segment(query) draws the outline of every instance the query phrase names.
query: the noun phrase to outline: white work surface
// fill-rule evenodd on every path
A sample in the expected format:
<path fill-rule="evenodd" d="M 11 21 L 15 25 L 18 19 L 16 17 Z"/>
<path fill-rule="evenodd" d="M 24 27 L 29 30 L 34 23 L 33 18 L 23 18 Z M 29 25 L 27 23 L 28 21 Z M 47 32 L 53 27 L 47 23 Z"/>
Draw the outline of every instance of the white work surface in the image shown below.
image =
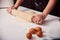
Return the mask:
<path fill-rule="evenodd" d="M 27 33 L 29 29 L 33 27 L 34 28 L 38 25 L 33 23 L 27 22 L 26 22 L 22 20 L 21 19 L 17 20 L 19 18 L 15 18 L 15 17 L 11 15 L 6 11 L 8 9 L 0 9 L 0 40 L 28 40 L 26 37 L 26 33 Z M 60 23 L 58 19 L 59 19 L 59 17 L 51 16 L 53 15 L 48 15 L 46 19 L 45 20 L 44 24 L 40 25 L 40 26 L 42 29 L 45 36 L 41 38 L 39 38 L 35 35 L 32 36 L 34 37 L 30 40 L 43 40 L 43 38 L 46 38 L 50 40 L 52 38 L 60 38 Z M 27 11 L 31 10 L 32 9 L 28 9 L 23 7 L 19 7 L 18 10 Z M 40 12 L 36 11 L 34 12 L 38 13 Z"/>

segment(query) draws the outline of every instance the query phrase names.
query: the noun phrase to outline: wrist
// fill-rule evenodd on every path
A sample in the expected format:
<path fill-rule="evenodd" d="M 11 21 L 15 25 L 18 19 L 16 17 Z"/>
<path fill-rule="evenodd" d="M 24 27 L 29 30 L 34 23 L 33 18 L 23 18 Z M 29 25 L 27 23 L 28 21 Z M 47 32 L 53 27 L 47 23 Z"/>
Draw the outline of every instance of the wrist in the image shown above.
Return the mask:
<path fill-rule="evenodd" d="M 41 15 L 43 19 L 45 19 L 47 15 L 43 13 L 41 14 L 39 15 Z"/>
<path fill-rule="evenodd" d="M 42 15 L 45 17 L 49 14 L 42 12 Z"/>
<path fill-rule="evenodd" d="M 10 7 L 13 9 L 17 9 L 18 8 L 14 6 Z"/>

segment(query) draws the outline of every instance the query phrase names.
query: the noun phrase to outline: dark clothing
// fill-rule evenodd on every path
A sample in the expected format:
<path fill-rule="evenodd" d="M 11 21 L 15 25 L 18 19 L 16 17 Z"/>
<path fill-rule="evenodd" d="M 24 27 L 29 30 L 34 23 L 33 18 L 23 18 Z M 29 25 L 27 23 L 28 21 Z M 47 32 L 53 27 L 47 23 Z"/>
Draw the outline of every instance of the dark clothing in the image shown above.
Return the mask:
<path fill-rule="evenodd" d="M 24 3 L 23 1 L 22 6 L 29 8 L 40 11 L 43 11 L 48 3 L 49 0 L 24 0 Z M 56 16 L 59 16 L 60 18 L 60 0 L 57 0 L 57 2 L 55 6 L 51 12 L 49 13 Z"/>
<path fill-rule="evenodd" d="M 24 0 L 22 4 L 21 5 L 25 7 L 37 10 L 42 11 L 43 11 L 43 10 L 47 4 L 48 1 L 44 0 Z M 45 3 L 44 4 L 44 2 L 45 2 Z"/>
<path fill-rule="evenodd" d="M 36 1 L 38 0 L 34 0 L 35 8 L 36 10 L 43 11 L 47 4 L 49 0 L 40 0 Z"/>
<path fill-rule="evenodd" d="M 58 0 L 58 1 L 53 9 L 50 14 L 57 16 L 59 16 L 60 18 L 60 0 Z"/>
<path fill-rule="evenodd" d="M 37 2 L 37 0 L 36 0 L 35 5 L 36 5 L 35 8 L 35 9 L 39 11 L 43 11 L 46 6 L 47 5 L 49 0 L 41 0 Z M 50 13 L 51 14 L 57 16 L 59 16 L 60 18 L 60 0 L 58 0 L 55 6 Z M 39 8 L 36 4 L 36 2 L 39 6 Z"/>
<path fill-rule="evenodd" d="M 31 9 L 34 9 L 34 5 L 35 7 L 33 0 L 24 0 L 22 4 L 20 5 Z"/>

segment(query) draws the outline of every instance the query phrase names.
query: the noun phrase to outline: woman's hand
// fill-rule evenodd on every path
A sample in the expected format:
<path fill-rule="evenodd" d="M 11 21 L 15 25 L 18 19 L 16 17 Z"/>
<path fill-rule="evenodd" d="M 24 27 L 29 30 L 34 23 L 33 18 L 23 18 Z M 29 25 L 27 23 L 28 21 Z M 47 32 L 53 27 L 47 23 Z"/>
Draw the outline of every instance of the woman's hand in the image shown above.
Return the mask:
<path fill-rule="evenodd" d="M 44 14 L 40 14 L 32 17 L 32 22 L 38 24 L 42 24 L 45 18 Z"/>
<path fill-rule="evenodd" d="M 6 10 L 10 13 L 12 12 L 12 8 L 10 7 Z"/>
<path fill-rule="evenodd" d="M 6 10 L 10 13 L 12 12 L 12 9 L 18 9 L 15 7 L 10 7 Z"/>
<path fill-rule="evenodd" d="M 7 10 L 10 14 L 12 11 L 12 9 L 16 9 L 21 5 L 24 0 L 17 0 L 15 4 L 11 7 L 10 6 Z"/>

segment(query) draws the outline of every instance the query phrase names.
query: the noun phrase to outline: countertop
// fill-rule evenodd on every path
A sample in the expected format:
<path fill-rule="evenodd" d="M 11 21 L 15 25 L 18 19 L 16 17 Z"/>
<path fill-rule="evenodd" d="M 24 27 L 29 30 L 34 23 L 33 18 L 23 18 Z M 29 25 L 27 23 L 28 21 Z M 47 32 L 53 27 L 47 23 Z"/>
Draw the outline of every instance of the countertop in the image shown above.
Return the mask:
<path fill-rule="evenodd" d="M 34 37 L 30 40 L 43 40 L 45 38 L 51 40 L 53 38 L 60 38 L 60 31 L 59 33 L 60 29 L 60 26 L 59 17 L 53 16 L 48 14 L 48 15 L 45 20 L 43 24 L 41 25 L 33 24 L 35 23 L 25 22 L 25 21 L 21 19 L 17 20 L 19 18 L 16 18 L 8 13 L 7 10 L 8 9 L 0 9 L 0 40 L 28 40 L 26 37 L 26 33 L 27 33 L 29 29 L 34 27 L 34 28 L 38 26 L 40 26 L 42 29 L 45 36 L 41 38 L 39 38 L 35 35 L 32 36 Z M 17 9 L 19 10 L 28 12 L 27 11 L 32 10 L 33 9 L 26 8 L 21 6 Z M 33 10 L 34 11 L 37 13 L 41 13 L 41 12 Z"/>

